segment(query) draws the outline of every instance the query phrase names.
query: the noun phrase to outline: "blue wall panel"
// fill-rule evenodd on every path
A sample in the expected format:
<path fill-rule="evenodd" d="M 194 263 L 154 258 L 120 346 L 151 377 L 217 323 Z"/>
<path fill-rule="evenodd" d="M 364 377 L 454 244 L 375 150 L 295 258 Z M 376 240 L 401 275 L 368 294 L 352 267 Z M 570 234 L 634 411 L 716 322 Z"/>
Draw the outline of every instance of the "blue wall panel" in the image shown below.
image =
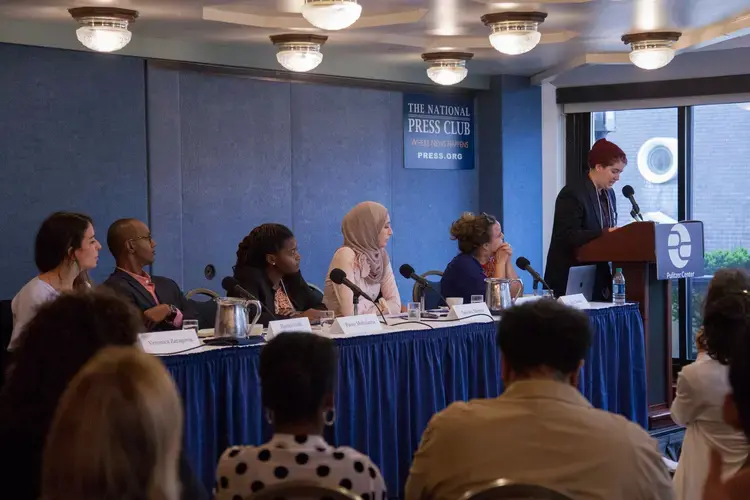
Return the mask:
<path fill-rule="evenodd" d="M 0 44 L 0 97 L 0 196 L 4 213 L 0 220 L 0 277 L 0 298 L 12 298 L 23 284 L 37 273 L 33 260 L 33 242 L 39 223 L 55 210 L 76 210 L 94 217 L 97 235 L 104 246 L 97 269 L 91 275 L 99 283 L 111 272 L 114 265 L 105 244 L 107 227 L 114 219 L 126 216 L 147 217 L 147 182 L 144 62 L 140 59 Z"/>
<path fill-rule="evenodd" d="M 322 286 L 333 254 L 342 243 L 341 220 L 350 209 L 361 201 L 372 200 L 391 208 L 390 178 L 391 174 L 391 130 L 398 124 L 393 122 L 390 107 L 393 94 L 376 90 L 310 85 L 292 85 L 292 137 L 293 177 L 292 181 L 294 228 L 303 258 L 302 271 L 307 280 Z"/>
<path fill-rule="evenodd" d="M 272 221 L 292 225 L 289 84 L 253 80 L 236 77 L 206 75 L 197 72 L 185 71 L 180 74 L 180 100 L 181 136 L 184 287 L 188 289 L 200 286 L 220 291 L 220 278 L 230 273 L 236 259 L 237 245 L 252 228 L 260 223 Z M 203 277 L 203 268 L 210 263 L 217 268 L 217 278 L 211 283 Z"/>

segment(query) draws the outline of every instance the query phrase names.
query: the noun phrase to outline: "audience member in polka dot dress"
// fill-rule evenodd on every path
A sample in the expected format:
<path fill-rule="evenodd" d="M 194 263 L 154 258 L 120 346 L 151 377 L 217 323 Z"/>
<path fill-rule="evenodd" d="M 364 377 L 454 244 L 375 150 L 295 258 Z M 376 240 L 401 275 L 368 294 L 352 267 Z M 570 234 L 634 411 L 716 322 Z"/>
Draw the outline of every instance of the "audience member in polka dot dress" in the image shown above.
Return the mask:
<path fill-rule="evenodd" d="M 260 446 L 235 446 L 225 451 L 217 466 L 215 500 L 240 500 L 271 485 L 291 481 L 313 481 L 323 486 L 347 489 L 367 500 L 385 500 L 387 496 L 385 484 L 379 470 L 368 457 L 348 447 L 334 448 L 323 439 L 322 432 L 326 423 L 332 423 L 333 399 L 337 361 L 335 345 L 331 340 L 312 334 L 286 333 L 276 337 L 262 349 L 260 361 L 260 372 L 263 402 L 267 417 L 274 426 L 275 433 L 270 441 Z"/>

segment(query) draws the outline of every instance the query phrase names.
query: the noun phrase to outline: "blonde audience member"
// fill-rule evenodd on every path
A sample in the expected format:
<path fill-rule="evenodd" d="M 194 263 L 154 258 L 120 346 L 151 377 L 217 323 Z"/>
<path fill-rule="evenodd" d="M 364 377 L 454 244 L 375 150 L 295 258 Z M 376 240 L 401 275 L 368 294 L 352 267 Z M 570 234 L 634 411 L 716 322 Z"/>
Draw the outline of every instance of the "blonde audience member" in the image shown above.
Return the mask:
<path fill-rule="evenodd" d="M 87 271 L 96 267 L 101 244 L 96 240 L 92 219 L 86 215 L 66 212 L 57 212 L 48 217 L 41 225 L 36 236 L 34 256 L 36 266 L 40 273 L 21 288 L 12 301 L 13 328 L 8 350 L 15 350 L 19 337 L 24 327 L 34 315 L 39 305 L 54 299 L 62 292 L 78 288 L 90 288 Z"/>
<path fill-rule="evenodd" d="M 714 448 L 721 455 L 723 477 L 731 477 L 743 466 L 748 456 L 748 447 L 744 434 L 724 421 L 722 410 L 725 398 L 730 391 L 727 366 L 735 344 L 736 329 L 728 328 L 723 315 L 717 315 L 717 308 L 726 303 L 729 296 L 732 305 L 731 295 L 750 289 L 750 278 L 745 271 L 724 269 L 716 273 L 709 287 L 704 307 L 704 325 L 696 339 L 699 354 L 695 362 L 683 368 L 678 377 L 676 397 L 672 404 L 671 415 L 676 424 L 686 426 L 686 432 L 679 462 L 674 479 L 677 500 L 701 500 L 702 490 L 709 468 L 709 451 Z"/>
<path fill-rule="evenodd" d="M 133 347 L 109 347 L 102 350 L 73 378 L 60 401 L 48 435 L 43 458 L 42 500 L 132 500 L 179 500 L 178 461 L 181 447 L 182 409 L 176 388 L 169 374 L 159 360 Z"/>
<path fill-rule="evenodd" d="M 507 309 L 498 327 L 502 377 L 506 392 L 496 398 L 454 403 L 430 419 L 414 458 L 405 490 L 405 500 L 452 500 L 501 478 L 550 488 L 577 500 L 669 500 L 673 498 L 672 485 L 654 440 L 642 428 L 620 416 L 594 408 L 577 389 L 580 371 L 591 343 L 591 326 L 586 315 L 554 301 L 537 301 Z"/>
<path fill-rule="evenodd" d="M 335 252 L 328 271 L 338 268 L 344 271 L 349 279 L 374 300 L 380 296 L 379 305 L 384 314 L 393 314 L 401 312 L 401 303 L 395 279 L 386 248 L 387 243 L 393 233 L 388 210 L 379 203 L 369 201 L 357 204 L 344 218 L 342 224 L 344 244 Z M 334 284 L 327 275 L 325 284 L 324 301 L 327 308 L 334 311 L 337 316 L 353 316 L 353 293 L 347 286 Z M 375 306 L 363 299 L 359 301 L 358 314 L 377 313 Z"/>

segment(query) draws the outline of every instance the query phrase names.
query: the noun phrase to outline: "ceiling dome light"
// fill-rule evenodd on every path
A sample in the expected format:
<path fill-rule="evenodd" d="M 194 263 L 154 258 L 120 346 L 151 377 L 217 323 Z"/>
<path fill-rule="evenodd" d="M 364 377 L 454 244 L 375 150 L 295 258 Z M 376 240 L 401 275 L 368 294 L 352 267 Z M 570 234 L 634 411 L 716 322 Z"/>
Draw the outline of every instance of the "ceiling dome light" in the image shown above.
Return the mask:
<path fill-rule="evenodd" d="M 319 49 L 327 40 L 327 36 L 304 34 L 284 34 L 270 36 L 270 40 L 277 48 L 277 61 L 285 68 L 294 72 L 307 72 L 317 67 L 323 59 L 323 55 Z"/>
<path fill-rule="evenodd" d="M 464 80 L 468 73 L 465 63 L 473 57 L 473 53 L 457 52 L 433 52 L 422 54 L 422 59 L 430 64 L 427 70 L 428 77 L 434 82 L 441 85 L 454 85 Z"/>
<path fill-rule="evenodd" d="M 546 19 L 547 14 L 540 12 L 512 12 L 507 12 L 487 14 L 481 17 L 482 22 L 493 30 L 488 39 L 495 50 L 508 55 L 519 55 L 530 51 L 541 41 L 541 34 L 538 30 L 538 26 Z"/>
<path fill-rule="evenodd" d="M 340 30 L 348 27 L 355 23 L 360 17 L 362 10 L 362 6 L 358 4 L 357 0 L 305 0 L 302 10 L 302 15 L 309 23 L 318 28 L 325 30 Z"/>
<path fill-rule="evenodd" d="M 637 67 L 648 70 L 654 70 L 664 67 L 672 61 L 675 55 L 675 51 L 672 46 L 680 37 L 682 33 L 676 32 L 646 32 L 642 33 L 627 34 L 622 37 L 622 41 L 626 44 L 631 45 L 631 51 L 629 57 L 632 63 Z"/>
<path fill-rule="evenodd" d="M 127 9 L 104 7 L 82 7 L 68 9 L 71 16 L 82 25 L 75 31 L 78 39 L 85 47 L 98 52 L 113 52 L 122 49 L 130 42 L 132 34 L 128 29 L 129 24 L 133 23 L 139 15 L 137 11 Z"/>

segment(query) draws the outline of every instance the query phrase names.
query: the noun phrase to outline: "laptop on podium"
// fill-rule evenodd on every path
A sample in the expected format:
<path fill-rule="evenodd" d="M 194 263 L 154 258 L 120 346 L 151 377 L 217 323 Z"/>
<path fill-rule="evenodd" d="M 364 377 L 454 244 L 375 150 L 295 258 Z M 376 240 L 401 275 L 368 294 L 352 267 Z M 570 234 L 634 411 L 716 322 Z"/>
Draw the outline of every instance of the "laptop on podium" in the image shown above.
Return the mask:
<path fill-rule="evenodd" d="M 594 287 L 596 275 L 596 265 L 585 265 L 583 266 L 579 266 L 571 267 L 569 271 L 567 286 L 565 295 L 583 294 L 587 301 L 592 301 Z"/>

